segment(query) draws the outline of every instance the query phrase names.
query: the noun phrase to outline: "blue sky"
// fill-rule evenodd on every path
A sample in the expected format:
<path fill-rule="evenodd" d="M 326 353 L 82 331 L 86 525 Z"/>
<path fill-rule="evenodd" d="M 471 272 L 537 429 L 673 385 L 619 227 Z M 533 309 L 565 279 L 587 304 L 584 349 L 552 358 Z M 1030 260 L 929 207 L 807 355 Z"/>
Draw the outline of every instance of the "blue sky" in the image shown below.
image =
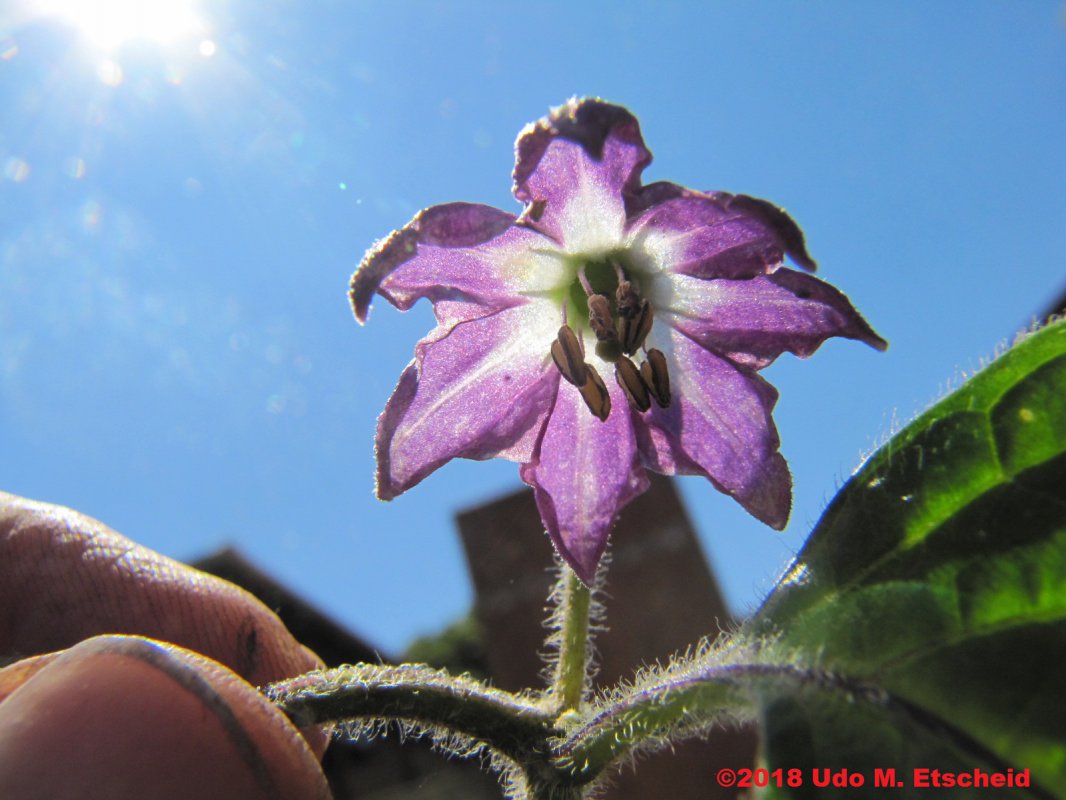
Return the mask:
<path fill-rule="evenodd" d="M 682 490 L 731 603 L 740 611 L 757 603 L 838 486 L 872 448 L 1011 338 L 1066 285 L 1066 18 L 1062 2 L 476 3 L 202 0 L 160 35 L 126 15 L 81 20 L 61 2 L 0 2 L 0 489 L 84 510 L 156 550 L 184 559 L 235 543 L 256 562 L 389 653 L 466 611 L 472 596 L 452 518 L 455 511 L 521 486 L 514 464 L 455 462 L 390 504 L 373 499 L 374 421 L 432 316 L 422 307 L 403 316 L 379 301 L 366 328 L 356 326 L 346 300 L 347 279 L 368 246 L 429 204 L 462 199 L 518 210 L 509 193 L 513 138 L 521 126 L 573 95 L 599 95 L 633 109 L 656 158 L 644 177 L 763 196 L 787 208 L 803 226 L 822 277 L 843 289 L 892 347 L 883 355 L 853 342 L 832 341 L 806 362 L 786 356 L 764 373 L 782 391 L 776 417 L 797 486 L 792 521 L 784 535 L 769 531 L 699 479 L 682 480 Z"/>

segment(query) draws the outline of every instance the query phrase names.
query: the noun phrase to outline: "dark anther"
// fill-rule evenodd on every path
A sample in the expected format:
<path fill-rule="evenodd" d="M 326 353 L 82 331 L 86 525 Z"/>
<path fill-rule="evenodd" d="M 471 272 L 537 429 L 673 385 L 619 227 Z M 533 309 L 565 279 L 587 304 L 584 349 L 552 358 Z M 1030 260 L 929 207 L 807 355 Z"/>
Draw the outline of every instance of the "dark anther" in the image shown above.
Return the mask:
<path fill-rule="evenodd" d="M 608 362 L 614 362 L 622 355 L 622 349 L 614 323 L 608 298 L 601 294 L 593 294 L 588 296 L 589 321 L 591 329 L 597 337 L 596 352 L 599 357 Z"/>
<path fill-rule="evenodd" d="M 627 354 L 631 355 L 637 352 L 643 345 L 651 329 L 653 321 L 653 315 L 651 307 L 646 299 L 641 299 L 628 315 L 620 313 L 618 328 L 623 351 Z"/>
<path fill-rule="evenodd" d="M 630 359 L 623 356 L 615 363 L 615 377 L 618 384 L 622 389 L 631 407 L 640 412 L 645 412 L 650 408 L 651 402 L 648 391 L 640 372 Z"/>
<path fill-rule="evenodd" d="M 653 317 L 650 305 L 646 299 L 642 299 L 636 287 L 628 280 L 620 279 L 615 295 L 618 314 L 617 328 L 623 352 L 628 355 L 633 355 L 642 347 L 652 326 Z"/>
<path fill-rule="evenodd" d="M 588 297 L 587 302 L 588 306 L 590 327 L 600 341 L 610 340 L 617 337 L 613 322 L 609 301 L 607 297 L 601 294 L 593 294 Z"/>
<path fill-rule="evenodd" d="M 669 406 L 671 401 L 670 384 L 665 355 L 659 350 L 652 348 L 647 351 L 647 358 L 641 367 L 641 376 L 660 407 L 665 408 Z"/>
<path fill-rule="evenodd" d="M 580 388 L 587 382 L 587 370 L 584 360 L 584 355 L 579 341 L 573 330 L 568 325 L 563 325 L 559 330 L 557 338 L 551 345 L 551 355 L 559 371 L 567 381 Z"/>
<path fill-rule="evenodd" d="M 628 318 L 634 316 L 637 311 L 641 299 L 637 291 L 630 281 L 621 279 L 616 290 L 616 302 L 619 316 L 623 318 Z"/>
<path fill-rule="evenodd" d="M 602 421 L 607 421 L 611 408 L 610 396 L 604 383 L 595 369 L 590 365 L 585 365 L 588 375 L 586 382 L 580 388 L 581 395 L 592 414 Z"/>

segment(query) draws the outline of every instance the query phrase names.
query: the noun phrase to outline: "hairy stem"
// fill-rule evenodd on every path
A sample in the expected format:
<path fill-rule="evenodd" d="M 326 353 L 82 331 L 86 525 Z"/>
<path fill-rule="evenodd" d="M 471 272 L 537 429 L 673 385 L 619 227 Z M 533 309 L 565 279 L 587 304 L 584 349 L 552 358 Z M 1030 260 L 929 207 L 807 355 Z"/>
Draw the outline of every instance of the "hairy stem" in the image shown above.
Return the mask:
<path fill-rule="evenodd" d="M 579 708 L 584 697 L 587 686 L 589 649 L 589 623 L 591 600 L 591 591 L 569 567 L 564 567 L 557 616 L 560 622 L 559 637 L 559 654 L 551 691 L 556 700 L 558 713 Z"/>
<path fill-rule="evenodd" d="M 585 795 L 585 788 L 581 786 L 569 785 L 562 785 L 555 783 L 540 784 L 530 781 L 528 796 L 529 800 L 581 800 Z"/>
<path fill-rule="evenodd" d="M 366 732 L 379 731 L 384 723 L 395 722 L 417 733 L 427 735 L 447 754 L 460 757 L 488 755 L 487 764 L 502 774 L 519 772 L 529 800 L 581 800 L 585 785 L 596 776 L 578 775 L 555 764 L 554 747 L 562 733 L 555 725 L 553 715 L 524 696 L 494 689 L 466 676 L 456 676 L 422 665 L 390 666 L 359 664 L 307 674 L 268 686 L 267 693 L 298 727 L 328 723 L 345 723 L 364 726 Z"/>
<path fill-rule="evenodd" d="M 267 691 L 274 701 L 298 726 L 347 721 L 403 721 L 447 733 L 453 733 L 482 744 L 522 765 L 546 762 L 548 756 L 546 740 L 555 733 L 550 716 L 518 696 L 487 687 L 467 677 L 453 677 L 444 672 L 419 665 L 384 666 L 360 664 L 310 674 L 271 685 Z"/>
<path fill-rule="evenodd" d="M 587 722 L 568 736 L 555 750 L 557 762 L 579 779 L 590 780 L 619 759 L 646 744 L 679 741 L 692 733 L 706 729 L 726 716 L 751 711 L 752 701 L 746 690 L 759 679 L 791 678 L 793 670 L 759 665 L 733 665 L 698 668 L 676 674 L 665 673 L 657 680 L 647 681 L 604 702 Z"/>

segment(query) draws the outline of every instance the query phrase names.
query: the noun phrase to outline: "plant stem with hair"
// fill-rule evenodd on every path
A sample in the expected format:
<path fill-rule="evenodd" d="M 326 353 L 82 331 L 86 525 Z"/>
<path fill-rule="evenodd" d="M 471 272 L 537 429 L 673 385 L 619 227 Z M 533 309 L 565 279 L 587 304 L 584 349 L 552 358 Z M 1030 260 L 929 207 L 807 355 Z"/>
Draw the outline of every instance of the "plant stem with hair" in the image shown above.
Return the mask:
<path fill-rule="evenodd" d="M 592 592 L 568 566 L 564 566 L 560 579 L 561 585 L 558 590 L 558 607 L 555 618 L 559 621 L 559 653 L 551 691 L 556 700 L 558 713 L 579 708 L 585 695 L 588 678 L 589 644 L 589 624 Z"/>

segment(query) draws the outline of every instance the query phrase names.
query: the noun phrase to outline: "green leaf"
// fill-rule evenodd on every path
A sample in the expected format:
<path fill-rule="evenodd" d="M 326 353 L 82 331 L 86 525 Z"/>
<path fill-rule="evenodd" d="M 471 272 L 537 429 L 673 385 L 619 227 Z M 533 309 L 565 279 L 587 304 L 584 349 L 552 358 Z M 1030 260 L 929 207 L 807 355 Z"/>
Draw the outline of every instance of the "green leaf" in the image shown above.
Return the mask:
<path fill-rule="evenodd" d="M 945 800 L 970 800 L 1002 797 L 1023 800 L 1054 798 L 1037 786 L 1032 771 L 1017 770 L 959 731 L 917 708 L 886 694 L 843 691 L 841 686 L 813 686 L 787 692 L 763 694 L 763 757 L 769 773 L 778 765 L 783 770 L 780 780 L 770 782 L 768 796 L 796 800 L 835 798 L 941 798 Z M 946 785 L 946 775 L 970 777 L 970 785 Z M 790 786 L 788 770 L 798 770 Z M 978 776 L 983 774 L 990 783 L 983 787 Z"/>
<path fill-rule="evenodd" d="M 895 436 L 849 481 L 828 508 L 799 557 L 750 624 L 749 632 L 777 639 L 771 650 L 775 662 L 825 672 L 843 681 L 884 690 L 887 706 L 854 699 L 853 693 L 809 687 L 799 694 L 774 687 L 759 694 L 766 737 L 765 756 L 770 767 L 848 766 L 845 755 L 860 745 L 880 767 L 1029 768 L 1036 789 L 967 790 L 958 797 L 1066 797 L 1066 518 L 1066 323 L 1058 322 L 1026 338 Z M 953 797 L 949 790 L 904 788 L 899 796 Z M 781 797 L 812 796 L 788 787 L 774 791 Z M 805 729 L 805 743 L 786 732 Z"/>

